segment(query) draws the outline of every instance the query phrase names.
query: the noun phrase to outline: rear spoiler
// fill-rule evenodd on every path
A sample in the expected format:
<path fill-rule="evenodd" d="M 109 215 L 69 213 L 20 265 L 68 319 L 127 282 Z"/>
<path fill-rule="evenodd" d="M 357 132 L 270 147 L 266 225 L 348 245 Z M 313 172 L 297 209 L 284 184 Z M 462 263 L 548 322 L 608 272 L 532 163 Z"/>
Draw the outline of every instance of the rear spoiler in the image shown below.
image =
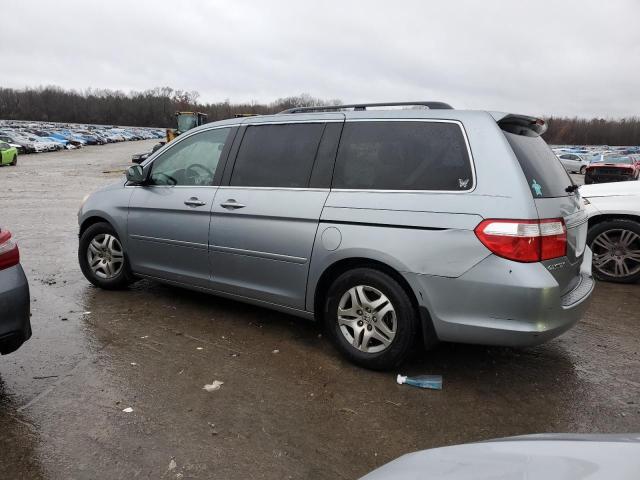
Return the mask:
<path fill-rule="evenodd" d="M 513 114 L 507 114 L 499 112 L 490 112 L 502 130 L 518 135 L 529 136 L 540 136 L 547 131 L 547 123 L 542 119 L 529 116 Z"/>

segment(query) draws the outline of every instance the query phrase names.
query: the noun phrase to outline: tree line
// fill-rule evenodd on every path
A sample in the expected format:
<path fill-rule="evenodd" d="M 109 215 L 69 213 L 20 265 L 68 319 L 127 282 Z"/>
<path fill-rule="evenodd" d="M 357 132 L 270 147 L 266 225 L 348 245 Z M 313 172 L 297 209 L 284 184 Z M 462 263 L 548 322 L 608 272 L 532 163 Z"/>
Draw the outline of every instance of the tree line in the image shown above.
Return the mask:
<path fill-rule="evenodd" d="M 343 103 L 338 99 L 324 100 L 305 94 L 278 99 L 270 103 L 232 103 L 228 100 L 215 103 L 200 103 L 198 92 L 177 90 L 167 87 L 159 87 L 143 91 L 124 92 L 119 90 L 99 89 L 88 89 L 84 91 L 68 90 L 53 86 L 17 89 L 0 87 L 0 119 L 11 120 L 24 120 L 115 125 L 165 127 L 175 125 L 174 112 L 179 111 L 198 111 L 206 113 L 209 121 L 231 118 L 239 114 L 273 114 L 291 107 L 336 105 Z M 640 117 L 635 117 L 620 119 L 547 117 L 548 129 L 543 138 L 551 144 L 604 145 L 640 145 Z"/>
<path fill-rule="evenodd" d="M 550 117 L 546 120 L 548 124 L 548 130 L 543 136 L 549 144 L 558 145 L 640 145 L 640 117 L 633 117 L 614 120 L 599 118 L 590 119 Z"/>
<path fill-rule="evenodd" d="M 84 91 L 68 90 L 53 86 L 18 89 L 0 87 L 0 120 L 26 120 L 52 122 L 161 127 L 175 126 L 174 114 L 178 111 L 199 111 L 207 114 L 209 122 L 233 117 L 239 114 L 273 114 L 292 107 L 333 105 L 340 100 L 325 101 L 305 94 L 278 99 L 270 103 L 232 103 L 228 100 L 215 103 L 203 103 L 198 101 L 199 93 L 163 87 L 142 91 L 123 92 L 118 90 L 98 89 L 88 89 Z"/>

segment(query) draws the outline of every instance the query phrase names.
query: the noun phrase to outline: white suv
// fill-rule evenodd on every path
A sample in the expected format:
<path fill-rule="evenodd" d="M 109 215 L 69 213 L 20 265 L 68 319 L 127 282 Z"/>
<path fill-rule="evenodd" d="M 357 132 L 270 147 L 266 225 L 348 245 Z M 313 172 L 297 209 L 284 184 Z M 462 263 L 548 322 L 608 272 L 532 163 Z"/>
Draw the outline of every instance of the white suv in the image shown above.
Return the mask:
<path fill-rule="evenodd" d="M 583 198 L 589 217 L 588 243 L 593 252 L 593 268 L 595 276 L 602 280 L 621 283 L 632 283 L 640 280 L 640 182 L 620 182 L 597 184 L 581 186 L 579 190 Z"/>

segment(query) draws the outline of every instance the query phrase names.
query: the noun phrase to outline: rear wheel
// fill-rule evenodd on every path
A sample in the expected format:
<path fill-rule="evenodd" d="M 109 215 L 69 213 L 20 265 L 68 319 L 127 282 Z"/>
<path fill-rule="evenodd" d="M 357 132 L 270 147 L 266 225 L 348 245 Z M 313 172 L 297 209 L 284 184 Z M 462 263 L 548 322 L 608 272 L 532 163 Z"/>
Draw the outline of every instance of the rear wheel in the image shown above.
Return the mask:
<path fill-rule="evenodd" d="M 81 269 L 85 277 L 93 284 L 104 289 L 123 289 L 135 280 L 130 270 L 126 254 L 117 234 L 110 224 L 101 222 L 90 226 L 81 234 L 79 245 L 78 256 Z"/>
<path fill-rule="evenodd" d="M 640 223 L 626 219 L 612 219 L 597 224 L 588 231 L 588 243 L 594 254 L 593 261 L 594 276 L 601 280 L 620 283 L 632 283 L 640 280 Z"/>
<path fill-rule="evenodd" d="M 329 288 L 324 313 L 324 320 L 326 328 L 341 353 L 354 363 L 363 367 L 378 370 L 390 369 L 400 364 L 406 357 L 414 341 L 418 323 L 418 315 L 409 297 L 403 288 L 389 275 L 370 268 L 359 268 L 345 272 L 339 276 Z"/>

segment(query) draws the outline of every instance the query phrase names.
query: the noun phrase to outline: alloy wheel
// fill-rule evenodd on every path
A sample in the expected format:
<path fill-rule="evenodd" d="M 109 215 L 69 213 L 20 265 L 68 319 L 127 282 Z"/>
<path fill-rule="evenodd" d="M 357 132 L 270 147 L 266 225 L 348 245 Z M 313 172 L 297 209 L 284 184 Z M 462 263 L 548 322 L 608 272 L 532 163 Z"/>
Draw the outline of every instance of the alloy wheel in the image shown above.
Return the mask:
<path fill-rule="evenodd" d="M 592 241 L 592 249 L 594 254 L 593 263 L 594 267 L 602 273 L 612 277 L 622 278 L 634 275 L 640 272 L 640 236 L 633 231 L 622 229 L 611 229 L 601 233 Z"/>
<path fill-rule="evenodd" d="M 106 233 L 102 233 L 95 236 L 91 241 L 87 249 L 87 259 L 89 267 L 96 277 L 103 279 L 111 279 L 119 275 L 124 265 L 124 253 L 121 245 L 118 239 L 113 235 Z"/>
<path fill-rule="evenodd" d="M 388 297 L 379 290 L 373 287 L 364 285 L 359 285 L 348 289 L 341 298 L 338 307 L 337 315 L 340 332 L 348 343 L 361 352 L 370 353 L 378 353 L 388 348 L 394 340 L 397 330 L 397 321 L 395 309 Z"/>

